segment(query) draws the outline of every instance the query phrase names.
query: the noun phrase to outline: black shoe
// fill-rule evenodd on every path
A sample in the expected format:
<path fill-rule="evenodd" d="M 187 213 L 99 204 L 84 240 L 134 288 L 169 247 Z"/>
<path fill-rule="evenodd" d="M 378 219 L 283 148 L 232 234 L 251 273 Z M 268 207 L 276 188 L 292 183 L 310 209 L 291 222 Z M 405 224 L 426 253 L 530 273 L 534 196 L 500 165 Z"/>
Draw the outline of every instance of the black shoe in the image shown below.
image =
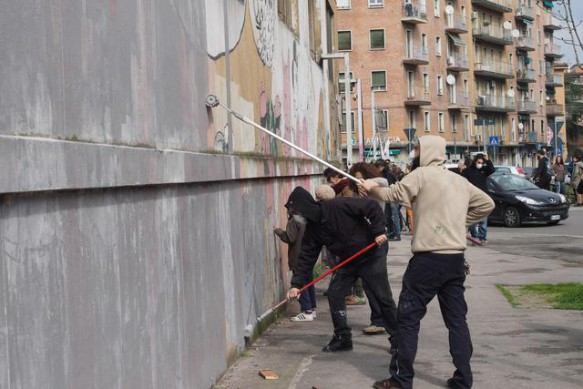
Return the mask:
<path fill-rule="evenodd" d="M 352 341 L 350 336 L 342 335 L 334 335 L 332 339 L 328 344 L 328 345 L 323 348 L 322 351 L 327 352 L 349 351 L 353 349 Z"/>
<path fill-rule="evenodd" d="M 391 241 L 401 241 L 401 237 L 399 236 L 392 236 L 394 237 L 389 237 L 388 240 Z"/>
<path fill-rule="evenodd" d="M 447 380 L 447 387 L 453 389 L 457 389 L 461 388 L 456 382 L 454 379 L 455 378 L 451 378 Z"/>

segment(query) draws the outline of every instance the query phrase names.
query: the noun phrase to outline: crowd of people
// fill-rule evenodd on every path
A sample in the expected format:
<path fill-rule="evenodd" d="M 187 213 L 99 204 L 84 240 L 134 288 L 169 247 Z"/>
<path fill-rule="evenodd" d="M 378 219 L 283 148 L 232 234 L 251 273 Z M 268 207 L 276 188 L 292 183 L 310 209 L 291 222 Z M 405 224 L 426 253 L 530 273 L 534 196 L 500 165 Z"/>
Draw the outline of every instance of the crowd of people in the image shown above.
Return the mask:
<path fill-rule="evenodd" d="M 464 297 L 464 284 L 466 273 L 464 254 L 468 232 L 480 242 L 486 242 L 487 217 L 494 207 L 494 203 L 484 191 L 485 179 L 494 167 L 485 154 L 475 157 L 466 170 L 456 174 L 445 168 L 445 141 L 440 136 L 422 136 L 414 151 L 414 157 L 404 172 L 388 161 L 380 160 L 373 164 L 355 163 L 348 172 L 358 183 L 343 176 L 333 169 L 325 169 L 324 174 L 329 189 L 318 187 L 315 198 L 303 188 L 296 186 L 285 205 L 289 215 L 287 229 L 275 229 L 276 235 L 289 244 L 289 262 L 292 273 L 291 288 L 288 292 L 288 299 L 299 298 L 302 312 L 290 319 L 294 321 L 313 321 L 316 317 L 316 305 L 311 288 L 299 293 L 300 289 L 312 280 L 314 265 L 321 255 L 331 267 L 374 241 L 377 246 L 336 271 L 330 281 L 327 293 L 334 330 L 333 337 L 323 349 L 326 353 L 352 350 L 352 331 L 348 324 L 346 306 L 353 296 L 368 301 L 371 309 L 370 326 L 362 331 L 368 335 L 388 333 L 391 353 L 390 378 L 373 383 L 375 388 L 411 388 L 414 374 L 413 365 L 416 353 L 419 324 L 425 313 L 427 304 L 437 295 L 449 333 L 450 349 L 456 370 L 447 383 L 452 388 L 468 388 L 472 386 L 471 358 L 472 346 L 466 319 L 467 308 Z M 404 228 L 412 234 L 411 249 L 413 254 L 403 278 L 401 292 L 397 305 L 392 295 L 387 272 L 387 253 L 390 260 L 389 241 L 400 241 Z M 318 194 L 328 191 L 324 197 Z"/>

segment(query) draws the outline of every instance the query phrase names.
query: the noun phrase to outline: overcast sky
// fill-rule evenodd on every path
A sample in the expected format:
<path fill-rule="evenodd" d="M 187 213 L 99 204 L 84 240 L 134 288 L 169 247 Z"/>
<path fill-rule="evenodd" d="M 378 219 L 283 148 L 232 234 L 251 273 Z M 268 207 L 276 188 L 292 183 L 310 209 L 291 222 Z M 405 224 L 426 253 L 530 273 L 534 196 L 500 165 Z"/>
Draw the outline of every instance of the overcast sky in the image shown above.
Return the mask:
<path fill-rule="evenodd" d="M 579 23 L 578 29 L 579 35 L 583 41 L 583 0 L 571 0 L 573 15 L 573 17 L 577 23 Z M 571 65 L 575 64 L 575 59 L 574 50 L 572 46 L 562 43 L 564 56 L 561 60 Z M 570 40 L 570 35 L 566 29 L 555 32 L 555 37 L 563 37 Z M 557 15 L 565 15 L 564 9 L 562 5 L 556 5 L 554 12 Z M 581 49 L 578 50 L 579 61 L 583 64 L 583 55 Z"/>

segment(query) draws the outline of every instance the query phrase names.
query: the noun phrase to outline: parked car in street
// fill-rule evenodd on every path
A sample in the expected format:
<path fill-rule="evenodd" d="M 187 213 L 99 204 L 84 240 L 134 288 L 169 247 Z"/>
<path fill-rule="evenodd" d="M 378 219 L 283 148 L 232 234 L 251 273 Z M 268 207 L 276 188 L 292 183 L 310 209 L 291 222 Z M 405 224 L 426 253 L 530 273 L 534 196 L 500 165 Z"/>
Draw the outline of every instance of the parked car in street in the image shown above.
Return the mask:
<path fill-rule="evenodd" d="M 514 174 L 522 177 L 526 177 L 526 173 L 525 172 L 521 167 L 515 166 L 495 166 L 495 172 L 500 173 Z"/>
<path fill-rule="evenodd" d="M 487 192 L 495 202 L 495 208 L 488 218 L 489 223 L 503 223 L 508 227 L 517 227 L 524 223 L 533 222 L 542 222 L 553 225 L 568 218 L 569 209 L 570 205 L 564 195 L 541 189 L 525 178 L 513 174 L 501 173 L 495 173 L 487 178 Z"/>

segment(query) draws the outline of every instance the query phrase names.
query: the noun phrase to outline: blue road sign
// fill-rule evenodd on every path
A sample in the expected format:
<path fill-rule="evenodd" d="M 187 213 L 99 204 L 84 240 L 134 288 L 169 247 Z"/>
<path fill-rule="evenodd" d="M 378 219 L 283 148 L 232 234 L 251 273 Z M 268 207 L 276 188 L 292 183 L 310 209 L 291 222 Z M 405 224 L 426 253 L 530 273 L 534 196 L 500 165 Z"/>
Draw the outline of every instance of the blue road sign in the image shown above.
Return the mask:
<path fill-rule="evenodd" d="M 490 136 L 489 139 L 489 144 L 492 145 L 498 145 L 500 142 L 500 140 L 498 136 Z"/>

